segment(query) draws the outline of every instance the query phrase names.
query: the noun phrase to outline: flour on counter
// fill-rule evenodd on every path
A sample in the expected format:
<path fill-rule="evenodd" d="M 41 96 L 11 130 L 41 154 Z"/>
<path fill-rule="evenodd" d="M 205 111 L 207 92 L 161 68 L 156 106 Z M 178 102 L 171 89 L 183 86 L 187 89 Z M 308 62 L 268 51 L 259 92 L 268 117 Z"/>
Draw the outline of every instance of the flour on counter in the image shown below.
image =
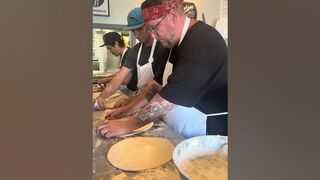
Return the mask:
<path fill-rule="evenodd" d="M 95 148 L 99 147 L 101 145 L 102 141 L 101 140 L 97 140 L 95 146 Z"/>
<path fill-rule="evenodd" d="M 166 167 L 161 167 L 144 171 L 133 177 L 132 180 L 180 180 L 180 176 L 178 171 L 171 162 L 164 166 Z"/>
<path fill-rule="evenodd" d="M 117 175 L 116 175 L 111 178 L 111 180 L 126 180 L 129 178 L 125 175 L 127 174 L 121 173 Z"/>

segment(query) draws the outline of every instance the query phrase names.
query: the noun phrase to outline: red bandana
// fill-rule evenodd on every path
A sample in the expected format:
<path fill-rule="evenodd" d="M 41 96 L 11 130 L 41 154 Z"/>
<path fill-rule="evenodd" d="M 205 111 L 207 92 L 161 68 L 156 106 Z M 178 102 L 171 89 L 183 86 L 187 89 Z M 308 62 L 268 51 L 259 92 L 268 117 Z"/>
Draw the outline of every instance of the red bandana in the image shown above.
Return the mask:
<path fill-rule="evenodd" d="M 163 4 L 158 5 L 143 9 L 142 12 L 144 19 L 145 22 L 152 20 L 155 20 L 164 16 L 169 13 L 169 12 L 172 8 L 173 7 L 181 1 L 179 0 L 172 0 L 168 2 Z"/>

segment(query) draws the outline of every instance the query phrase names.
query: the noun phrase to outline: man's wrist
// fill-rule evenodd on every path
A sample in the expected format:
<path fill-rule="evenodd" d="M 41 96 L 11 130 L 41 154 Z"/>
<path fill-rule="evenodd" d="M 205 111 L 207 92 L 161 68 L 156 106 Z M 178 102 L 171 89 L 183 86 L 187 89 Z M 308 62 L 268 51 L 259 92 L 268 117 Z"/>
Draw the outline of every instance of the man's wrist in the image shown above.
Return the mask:
<path fill-rule="evenodd" d="M 138 126 L 140 126 L 146 124 L 146 122 L 139 119 L 138 116 L 139 118 L 139 113 L 135 113 L 137 114 L 132 115 L 133 120 L 135 125 Z"/>

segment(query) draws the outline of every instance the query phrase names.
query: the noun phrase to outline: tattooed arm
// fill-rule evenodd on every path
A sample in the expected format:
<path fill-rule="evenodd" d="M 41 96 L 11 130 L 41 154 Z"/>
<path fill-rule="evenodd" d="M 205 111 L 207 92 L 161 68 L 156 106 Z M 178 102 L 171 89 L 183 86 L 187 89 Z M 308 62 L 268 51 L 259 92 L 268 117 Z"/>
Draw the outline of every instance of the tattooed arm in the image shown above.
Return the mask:
<path fill-rule="evenodd" d="M 137 113 L 133 113 L 133 115 L 126 117 L 121 121 L 109 120 L 98 126 L 97 133 L 102 136 L 107 138 L 115 136 L 124 134 L 133 130 L 149 122 L 158 120 L 176 106 L 172 103 L 164 99 L 157 93 L 160 89 L 157 88 L 157 86 L 147 86 L 151 87 L 144 93 L 145 97 L 143 97 L 147 104 Z"/>
<path fill-rule="evenodd" d="M 132 101 L 128 104 L 124 106 L 118 107 L 118 108 L 111 111 L 107 112 L 105 118 L 107 119 L 120 118 L 124 117 L 129 116 L 136 113 L 136 112 L 141 110 L 152 98 L 155 94 L 155 93 L 160 91 L 162 87 L 161 85 L 156 82 L 157 81 L 152 80 L 142 92 Z"/>
<path fill-rule="evenodd" d="M 145 108 L 146 104 L 148 106 L 152 105 L 153 106 L 155 102 L 154 97 L 162 88 L 162 86 L 155 81 L 153 79 L 148 85 L 144 91 L 133 101 L 129 104 L 113 110 L 106 113 L 105 119 L 120 118 L 128 116 L 135 114 L 139 111 L 144 110 L 140 113 L 144 113 L 146 106 Z M 163 99 L 158 95 L 160 97 L 156 98 L 160 103 L 160 99 L 162 103 L 166 102 L 168 104 L 169 102 Z M 165 103 L 161 105 L 164 107 Z M 173 108 L 171 108 L 167 111 L 169 111 Z"/>
<path fill-rule="evenodd" d="M 144 90 L 124 109 L 126 109 L 124 114 L 126 115 L 130 115 L 136 112 L 145 106 L 155 95 L 157 93 L 162 89 L 162 86 L 155 81 L 153 79 Z"/>
<path fill-rule="evenodd" d="M 123 118 L 121 121 L 117 120 L 109 120 L 101 124 L 97 127 L 96 131 L 99 135 L 107 138 L 127 133 L 150 122 L 154 122 L 158 120 L 172 109 L 174 108 L 175 104 L 169 102 L 164 99 L 158 94 L 156 94 L 154 98 L 140 111 L 139 112 L 127 117 Z"/>
<path fill-rule="evenodd" d="M 139 121 L 144 123 L 158 120 L 166 114 L 175 107 L 175 104 L 172 103 L 162 98 L 159 94 L 155 94 L 154 98 L 140 111 L 136 119 Z"/>

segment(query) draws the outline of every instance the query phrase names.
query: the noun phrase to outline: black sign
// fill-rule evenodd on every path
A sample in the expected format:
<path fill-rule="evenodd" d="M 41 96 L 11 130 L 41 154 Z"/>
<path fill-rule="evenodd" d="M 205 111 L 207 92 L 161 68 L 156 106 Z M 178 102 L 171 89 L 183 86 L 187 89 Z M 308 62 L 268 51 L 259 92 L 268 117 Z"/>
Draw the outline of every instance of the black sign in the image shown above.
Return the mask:
<path fill-rule="evenodd" d="M 187 17 L 195 19 L 197 19 L 197 10 L 195 4 L 191 2 L 183 2 L 184 10 L 187 16 Z"/>

